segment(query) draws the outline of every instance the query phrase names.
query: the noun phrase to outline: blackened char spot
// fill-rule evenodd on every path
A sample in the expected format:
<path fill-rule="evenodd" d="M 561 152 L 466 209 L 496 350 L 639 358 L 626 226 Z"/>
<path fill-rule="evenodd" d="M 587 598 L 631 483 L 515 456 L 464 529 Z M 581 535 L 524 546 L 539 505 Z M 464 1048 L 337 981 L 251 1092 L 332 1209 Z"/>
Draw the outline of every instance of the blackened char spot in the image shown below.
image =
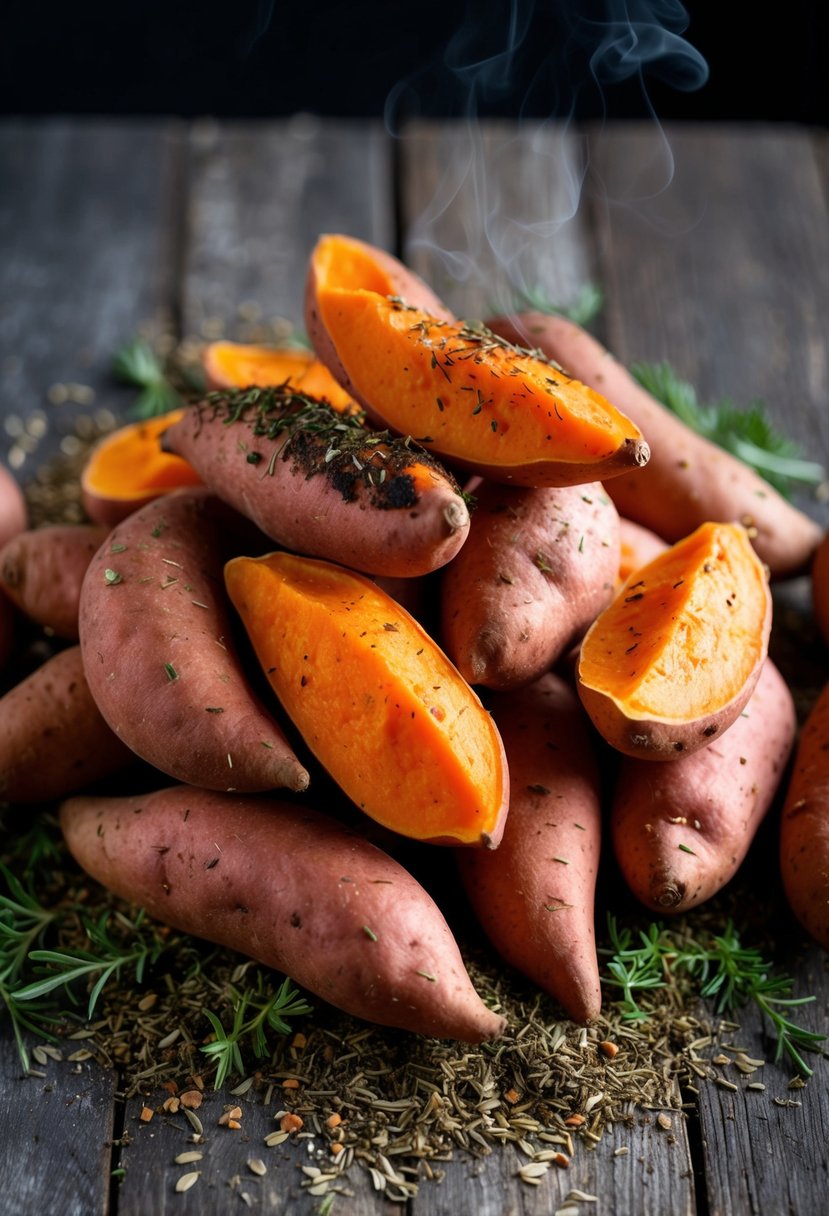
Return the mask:
<path fill-rule="evenodd" d="M 418 503 L 417 495 L 415 491 L 414 480 L 410 473 L 403 473 L 393 476 L 383 485 L 382 504 L 392 509 L 412 507 Z"/>

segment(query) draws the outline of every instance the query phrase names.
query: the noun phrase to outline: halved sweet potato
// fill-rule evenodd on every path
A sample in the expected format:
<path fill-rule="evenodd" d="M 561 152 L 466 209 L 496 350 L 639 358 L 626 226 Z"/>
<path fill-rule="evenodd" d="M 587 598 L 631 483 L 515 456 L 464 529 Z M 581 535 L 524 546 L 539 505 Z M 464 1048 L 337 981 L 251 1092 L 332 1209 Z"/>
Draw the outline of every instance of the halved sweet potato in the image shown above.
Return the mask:
<path fill-rule="evenodd" d="M 325 237 L 312 253 L 306 293 L 306 325 L 318 353 L 375 424 L 416 437 L 437 455 L 483 476 L 524 486 L 566 486 L 608 478 L 647 463 L 649 449 L 639 429 L 599 394 L 563 373 L 559 367 L 476 326 L 452 320 L 413 291 L 407 298 L 391 292 L 384 264 L 364 245 L 356 257 L 349 241 L 338 237 Z"/>
<path fill-rule="evenodd" d="M 578 666 L 579 692 L 595 726 L 610 744 L 626 754 L 657 760 L 670 760 L 697 750 L 731 725 L 743 709 L 756 684 L 767 652 L 772 612 L 767 570 L 753 549 L 745 528 L 738 524 L 706 523 L 632 575 L 609 606 L 596 620 L 583 640 Z"/>
<path fill-rule="evenodd" d="M 357 411 L 359 407 L 345 391 L 326 366 L 309 350 L 301 348 L 281 348 L 223 341 L 209 343 L 202 351 L 202 363 L 211 388 L 218 389 L 277 386 L 290 383 L 295 389 L 314 397 L 323 397 L 335 409 L 350 413 Z"/>
<path fill-rule="evenodd" d="M 501 737 L 480 701 L 436 644 L 408 613 L 370 580 L 332 563 L 276 552 L 260 558 L 236 557 L 225 565 L 226 586 L 271 685 L 309 747 L 349 797 L 369 816 L 402 835 L 434 843 L 496 846 L 501 836 L 508 803 L 508 773 Z"/>
<path fill-rule="evenodd" d="M 156 498 L 173 490 L 202 484 L 201 478 L 185 459 L 161 449 L 160 438 L 164 431 L 180 418 L 184 412 L 180 409 L 161 416 L 126 425 L 106 436 L 95 446 L 81 474 L 82 502 L 88 516 L 93 522 L 111 527 Z"/>

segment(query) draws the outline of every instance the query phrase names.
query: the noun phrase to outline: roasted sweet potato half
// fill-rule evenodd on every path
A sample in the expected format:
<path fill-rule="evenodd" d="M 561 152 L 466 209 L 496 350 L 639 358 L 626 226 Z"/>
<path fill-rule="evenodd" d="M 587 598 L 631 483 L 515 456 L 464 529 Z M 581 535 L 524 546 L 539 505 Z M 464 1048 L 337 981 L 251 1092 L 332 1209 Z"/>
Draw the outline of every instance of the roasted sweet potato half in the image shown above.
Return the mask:
<path fill-rule="evenodd" d="M 371 581 L 335 564 L 274 552 L 261 558 L 235 557 L 225 567 L 226 585 L 260 662 L 279 699 L 308 746 L 344 791 L 367 815 L 404 836 L 435 843 L 495 846 L 500 838 L 508 803 L 508 772 L 500 735 L 475 694 L 421 626 L 396 602 Z"/>
<path fill-rule="evenodd" d="M 263 387 L 290 385 L 300 393 L 323 398 L 335 409 L 348 413 L 356 412 L 358 407 L 325 365 L 311 351 L 298 347 L 282 348 L 224 341 L 209 343 L 202 351 L 202 364 L 210 387 L 214 389 L 240 389 L 254 386 Z"/>
<path fill-rule="evenodd" d="M 646 463 L 650 451 L 639 429 L 601 395 L 563 373 L 561 369 L 481 327 L 447 319 L 410 294 L 408 298 L 389 293 L 387 277 L 364 250 L 356 263 L 348 246 L 328 237 L 312 254 L 306 300 L 307 327 L 320 357 L 366 410 L 372 423 L 414 436 L 444 460 L 493 479 L 528 486 L 562 486 L 602 480 Z"/>
<path fill-rule="evenodd" d="M 757 682 L 767 652 L 772 612 L 767 570 L 756 554 L 742 525 L 707 523 L 631 576 L 606 610 L 600 614 L 583 639 L 578 665 L 578 690 L 597 729 L 611 745 L 626 754 L 654 760 L 671 760 L 701 748 L 727 729 L 742 711 Z"/>

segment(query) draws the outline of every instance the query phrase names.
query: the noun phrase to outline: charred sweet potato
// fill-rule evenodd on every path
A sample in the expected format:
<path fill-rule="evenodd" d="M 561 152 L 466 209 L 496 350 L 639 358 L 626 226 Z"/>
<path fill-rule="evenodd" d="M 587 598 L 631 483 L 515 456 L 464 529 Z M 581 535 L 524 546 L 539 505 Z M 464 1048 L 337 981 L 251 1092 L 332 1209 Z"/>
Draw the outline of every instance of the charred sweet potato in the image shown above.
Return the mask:
<path fill-rule="evenodd" d="M 284 708 L 310 748 L 342 789 L 367 815 L 402 835 L 434 843 L 495 846 L 500 838 L 508 799 L 508 775 L 500 736 L 477 697 L 421 626 L 370 580 L 331 563 L 274 552 L 261 558 L 235 557 L 225 568 L 226 585 L 260 662 Z"/>
<path fill-rule="evenodd" d="M 501 690 L 530 683 L 550 668 L 569 647 L 578 641 L 616 592 L 620 550 L 618 514 L 599 482 L 579 487 L 525 489 L 487 482 L 477 490 L 470 534 L 462 550 L 443 572 L 441 583 L 442 622 L 440 639 L 448 655 L 470 683 Z"/>
<path fill-rule="evenodd" d="M 196 788 L 176 787 L 138 797 L 69 799 L 60 809 L 60 820 L 69 849 L 81 866 L 107 888 L 174 928 L 236 950 L 289 975 L 299 985 L 342 1010 L 369 1021 L 426 1035 L 475 1043 L 498 1036 L 506 1025 L 502 1017 L 486 1008 L 473 987 L 449 927 L 434 901 L 405 869 L 385 853 L 325 815 L 272 799 L 225 795 Z"/>
<path fill-rule="evenodd" d="M 289 387 L 212 394 L 191 408 L 164 436 L 164 447 L 186 458 L 216 494 L 254 522 L 273 541 L 300 552 L 338 561 L 370 574 L 412 577 L 438 569 L 455 555 L 467 537 L 470 515 L 456 482 L 430 454 L 396 437 L 367 430 L 356 417 L 346 417 L 333 410 L 327 402 L 299 395 Z"/>
<path fill-rule="evenodd" d="M 626 754 L 654 760 L 672 760 L 703 747 L 725 731 L 742 711 L 757 682 L 767 653 L 772 611 L 767 571 L 755 552 L 742 525 L 707 523 L 632 575 L 587 632 L 582 644 L 578 666 L 578 691 L 597 729 L 611 745 Z"/>
<path fill-rule="evenodd" d="M 526 486 L 561 486 L 603 480 L 645 463 L 649 448 L 638 428 L 603 397 L 548 362 L 495 336 L 483 327 L 464 324 L 435 313 L 413 293 L 402 297 L 387 290 L 387 279 L 364 250 L 355 262 L 348 243 L 337 237 L 324 237 L 311 256 L 306 299 L 306 324 L 317 351 L 351 395 L 365 407 L 371 422 L 417 437 L 437 455 L 472 472 L 498 480 Z"/>
<path fill-rule="evenodd" d="M 510 808 L 502 841 L 495 853 L 476 849 L 457 852 L 462 881 L 479 921 L 501 957 L 552 995 L 572 1019 L 582 1023 L 598 1016 L 602 1005 L 594 927 L 594 903 L 601 839 L 600 769 L 588 722 L 578 698 L 561 678 L 549 673 L 527 688 L 492 696 L 491 709 L 503 738 L 510 771 Z"/>
<path fill-rule="evenodd" d="M 111 527 L 156 498 L 173 490 L 202 484 L 199 476 L 187 462 L 177 455 L 162 451 L 159 436 L 182 415 L 179 410 L 162 416 L 126 425 L 103 438 L 94 448 L 81 473 L 82 504 L 91 521 Z"/>
<path fill-rule="evenodd" d="M 204 488 L 169 494 L 134 513 L 115 528 L 91 562 L 82 587 L 79 622 L 86 678 L 102 714 L 113 730 L 139 756 L 173 779 L 221 790 L 261 792 L 280 787 L 306 789 L 309 775 L 292 751 L 278 723 L 255 696 L 233 643 L 231 609 L 222 584 L 223 562 L 237 543 L 250 543 L 250 526 Z"/>
<path fill-rule="evenodd" d="M 57 524 L 19 533 L 0 548 L 0 585 L 3 591 L 24 615 L 62 639 L 78 641 L 78 617 L 81 586 L 89 564 L 107 536 L 108 530 L 105 526 L 87 524 L 66 525 Z"/>
<path fill-rule="evenodd" d="M 210 387 L 216 389 L 240 389 L 254 386 L 269 387 L 289 385 L 300 393 L 323 398 L 338 411 L 354 414 L 359 408 L 324 364 L 309 351 L 299 347 L 281 348 L 223 341 L 209 343 L 202 351 L 202 363 Z"/>

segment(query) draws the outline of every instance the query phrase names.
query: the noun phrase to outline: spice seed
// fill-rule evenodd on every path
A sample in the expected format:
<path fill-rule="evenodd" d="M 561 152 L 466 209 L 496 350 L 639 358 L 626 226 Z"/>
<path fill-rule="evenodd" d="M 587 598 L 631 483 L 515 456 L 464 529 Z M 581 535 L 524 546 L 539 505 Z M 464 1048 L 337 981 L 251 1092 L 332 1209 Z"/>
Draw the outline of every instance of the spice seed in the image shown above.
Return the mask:
<path fill-rule="evenodd" d="M 174 1158 L 175 1164 L 181 1165 L 193 1163 L 199 1161 L 203 1158 L 203 1153 L 194 1150 L 181 1153 Z"/>
<path fill-rule="evenodd" d="M 266 1175 L 267 1171 L 267 1167 L 261 1159 L 257 1158 L 252 1158 L 247 1160 L 247 1163 L 249 1170 L 256 1175 L 261 1177 Z"/>
<path fill-rule="evenodd" d="M 178 1193 L 186 1192 L 197 1182 L 200 1175 L 200 1171 L 192 1171 L 181 1176 L 177 1181 L 174 1189 Z"/>

